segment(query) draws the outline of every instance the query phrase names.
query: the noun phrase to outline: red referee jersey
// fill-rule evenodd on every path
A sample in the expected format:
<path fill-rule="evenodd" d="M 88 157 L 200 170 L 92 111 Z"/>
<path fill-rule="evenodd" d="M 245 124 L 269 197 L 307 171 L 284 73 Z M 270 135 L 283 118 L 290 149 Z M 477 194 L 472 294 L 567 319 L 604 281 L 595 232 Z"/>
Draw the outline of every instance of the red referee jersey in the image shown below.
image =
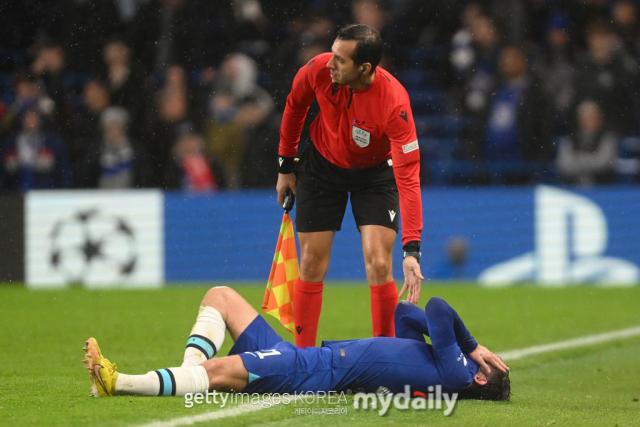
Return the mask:
<path fill-rule="evenodd" d="M 346 86 L 334 86 L 326 65 L 333 54 L 325 53 L 316 57 L 298 71 L 286 104 L 280 131 L 279 155 L 290 157 L 296 156 L 298 144 L 308 109 L 314 99 L 318 101 L 320 112 L 310 127 L 311 137 L 316 148 L 330 162 L 343 168 L 360 169 L 375 166 L 392 158 L 395 177 L 399 192 L 403 237 L 401 242 L 419 241 L 422 228 L 422 209 L 419 177 L 420 159 L 416 132 L 407 92 L 398 81 L 385 70 L 377 66 L 374 82 L 364 90 L 353 90 Z"/>

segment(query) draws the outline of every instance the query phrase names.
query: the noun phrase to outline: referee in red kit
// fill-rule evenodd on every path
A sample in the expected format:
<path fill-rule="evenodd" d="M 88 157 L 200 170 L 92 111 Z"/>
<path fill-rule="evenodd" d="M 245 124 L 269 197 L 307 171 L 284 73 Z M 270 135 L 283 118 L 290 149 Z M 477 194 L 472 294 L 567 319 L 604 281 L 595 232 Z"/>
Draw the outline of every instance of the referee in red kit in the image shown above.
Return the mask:
<path fill-rule="evenodd" d="M 419 264 L 422 223 L 422 209 L 419 177 L 420 159 L 416 132 L 408 95 L 402 85 L 385 70 L 377 66 L 381 59 L 383 45 L 378 30 L 366 25 L 350 25 L 340 30 L 330 52 L 318 55 L 298 71 L 288 96 L 280 131 L 277 192 L 279 204 L 283 204 L 285 191 L 291 189 L 297 197 L 296 227 L 300 244 L 300 273 L 294 297 L 296 344 L 300 347 L 314 346 L 322 303 L 323 282 L 328 269 L 334 233 L 340 230 L 349 195 L 356 223 L 361 234 L 366 273 L 370 287 L 373 336 L 394 336 L 393 312 L 398 302 L 398 292 L 392 276 L 392 251 L 399 226 L 399 211 L 402 218 L 405 280 L 400 296 L 408 289 L 407 301 L 418 303 L 422 277 Z M 312 143 L 302 155 L 297 168 L 297 181 L 293 168 L 297 147 L 308 109 L 315 99 L 321 110 L 310 128 Z"/>

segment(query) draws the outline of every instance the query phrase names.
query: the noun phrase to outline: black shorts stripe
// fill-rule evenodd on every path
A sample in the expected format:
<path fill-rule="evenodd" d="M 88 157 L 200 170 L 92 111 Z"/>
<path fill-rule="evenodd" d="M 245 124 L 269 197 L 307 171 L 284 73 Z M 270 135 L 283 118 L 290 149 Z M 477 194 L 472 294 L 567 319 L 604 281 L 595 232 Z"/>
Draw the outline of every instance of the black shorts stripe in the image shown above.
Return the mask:
<path fill-rule="evenodd" d="M 172 383 L 171 386 L 171 396 L 175 396 L 176 392 L 176 383 L 175 378 L 171 370 L 169 369 L 167 369 L 167 371 L 170 377 Z"/>
<path fill-rule="evenodd" d="M 158 375 L 159 381 L 159 391 L 158 396 L 162 396 L 163 395 L 164 385 L 164 381 L 162 376 L 160 372 L 156 370 L 157 371 L 153 371 Z"/>

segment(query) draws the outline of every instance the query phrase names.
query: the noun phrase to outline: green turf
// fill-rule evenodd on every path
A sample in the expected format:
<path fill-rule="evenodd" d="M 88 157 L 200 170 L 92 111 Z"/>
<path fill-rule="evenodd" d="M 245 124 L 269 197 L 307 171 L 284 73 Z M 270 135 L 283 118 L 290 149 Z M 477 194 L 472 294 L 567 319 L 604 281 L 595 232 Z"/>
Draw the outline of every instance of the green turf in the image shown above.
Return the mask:
<path fill-rule="evenodd" d="M 101 399 L 88 398 L 89 378 L 81 363 L 83 341 L 90 336 L 97 337 L 106 356 L 117 363 L 122 372 L 137 373 L 180 364 L 185 342 L 206 287 L 189 287 L 139 291 L 87 291 L 79 289 L 37 292 L 14 286 L 0 286 L 0 425 L 133 425 L 218 410 L 218 406 L 205 404 L 186 409 L 183 398 L 120 397 Z M 209 423 L 226 425 L 321 425 L 339 423 L 352 425 L 391 424 L 414 425 L 594 425 L 619 426 L 640 424 L 640 337 L 594 346 L 534 356 L 511 362 L 513 399 L 507 403 L 465 401 L 458 404 L 453 414 L 447 418 L 439 411 L 392 411 L 383 418 L 373 411 L 357 411 L 349 402 L 347 415 L 296 415 L 295 409 L 313 407 L 309 405 L 282 405 Z M 454 306 L 478 341 L 497 352 L 640 325 L 640 287 L 607 289 L 591 287 L 548 289 L 533 287 L 517 287 L 491 290 L 472 286 L 423 286 L 421 301 L 423 305 L 433 295 L 442 296 Z M 318 340 L 366 337 L 370 336 L 369 294 L 367 284 L 326 287 Z M 262 300 L 264 286 L 233 286 L 256 307 Z M 293 337 L 269 319 L 271 324 L 289 340 Z M 228 339 L 222 353 L 231 348 Z M 331 406 L 319 404 L 318 409 Z"/>

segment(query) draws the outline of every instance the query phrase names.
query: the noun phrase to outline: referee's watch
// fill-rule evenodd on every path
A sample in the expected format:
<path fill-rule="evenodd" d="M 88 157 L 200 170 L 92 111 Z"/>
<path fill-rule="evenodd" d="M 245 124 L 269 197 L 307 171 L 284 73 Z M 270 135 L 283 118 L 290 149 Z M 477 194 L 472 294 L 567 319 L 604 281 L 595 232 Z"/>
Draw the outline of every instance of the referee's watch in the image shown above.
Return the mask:
<path fill-rule="evenodd" d="M 420 247 L 420 242 L 418 241 L 411 241 L 404 245 L 403 244 L 403 248 L 404 254 L 403 259 L 409 256 L 415 257 L 419 264 L 421 256 Z"/>

